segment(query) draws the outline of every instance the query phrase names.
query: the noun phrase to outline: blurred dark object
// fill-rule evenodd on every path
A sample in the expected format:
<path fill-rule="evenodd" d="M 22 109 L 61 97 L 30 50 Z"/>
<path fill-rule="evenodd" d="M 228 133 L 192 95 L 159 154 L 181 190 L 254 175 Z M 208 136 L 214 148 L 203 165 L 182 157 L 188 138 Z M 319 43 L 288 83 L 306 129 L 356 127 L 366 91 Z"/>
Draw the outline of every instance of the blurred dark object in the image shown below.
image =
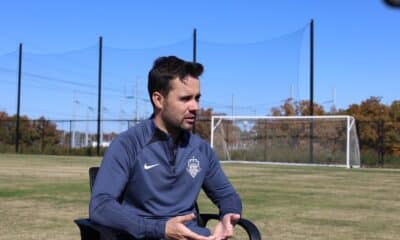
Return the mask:
<path fill-rule="evenodd" d="M 400 7 L 400 0 L 384 0 L 385 3 L 391 7 Z"/>

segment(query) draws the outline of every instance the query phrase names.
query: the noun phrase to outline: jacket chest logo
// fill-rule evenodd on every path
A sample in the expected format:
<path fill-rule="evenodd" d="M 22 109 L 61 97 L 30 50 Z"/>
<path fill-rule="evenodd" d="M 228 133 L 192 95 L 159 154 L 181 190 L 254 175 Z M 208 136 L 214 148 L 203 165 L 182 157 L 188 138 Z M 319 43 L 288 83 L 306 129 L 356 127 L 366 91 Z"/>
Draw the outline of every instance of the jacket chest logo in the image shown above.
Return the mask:
<path fill-rule="evenodd" d="M 188 160 L 187 167 L 186 169 L 188 173 L 193 177 L 191 178 L 195 178 L 197 174 L 201 171 L 200 164 L 199 160 L 197 159 L 194 156 Z"/>

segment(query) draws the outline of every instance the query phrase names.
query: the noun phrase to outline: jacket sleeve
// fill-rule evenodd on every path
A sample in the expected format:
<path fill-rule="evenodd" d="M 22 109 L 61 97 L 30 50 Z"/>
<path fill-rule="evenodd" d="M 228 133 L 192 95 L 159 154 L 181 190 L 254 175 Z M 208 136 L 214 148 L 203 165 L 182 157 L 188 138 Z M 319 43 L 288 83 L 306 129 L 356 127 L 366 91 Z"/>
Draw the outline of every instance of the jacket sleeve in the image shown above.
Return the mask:
<path fill-rule="evenodd" d="M 207 157 L 209 161 L 209 166 L 208 170 L 206 174 L 205 181 L 203 185 L 204 190 L 207 195 L 219 209 L 219 214 L 221 219 L 226 213 L 236 213 L 241 214 L 242 210 L 242 203 L 240 197 L 237 193 L 232 185 L 224 173 L 221 167 L 220 163 L 211 147 L 207 144 L 206 153 Z"/>
<path fill-rule="evenodd" d="M 124 230 L 136 238 L 155 238 L 157 239 L 165 237 L 165 220 L 157 220 L 149 219 L 139 216 L 127 205 L 122 205 L 117 201 L 123 192 L 129 180 L 130 170 L 132 162 L 131 158 L 135 156 L 133 150 L 126 145 L 129 144 L 121 140 L 118 136 L 108 149 L 103 159 L 94 184 L 89 205 L 89 215 L 91 220 L 98 223 L 115 229 Z"/>

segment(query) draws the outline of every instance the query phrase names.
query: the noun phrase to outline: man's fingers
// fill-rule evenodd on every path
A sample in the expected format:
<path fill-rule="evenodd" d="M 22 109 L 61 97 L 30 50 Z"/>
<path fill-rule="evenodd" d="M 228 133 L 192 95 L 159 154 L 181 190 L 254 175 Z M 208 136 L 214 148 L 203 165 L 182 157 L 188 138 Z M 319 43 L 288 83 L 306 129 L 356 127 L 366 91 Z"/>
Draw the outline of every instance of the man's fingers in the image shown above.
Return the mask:
<path fill-rule="evenodd" d="M 239 215 L 241 214 L 233 214 L 231 217 L 231 223 L 234 225 L 239 221 L 241 216 Z"/>
<path fill-rule="evenodd" d="M 187 232 L 186 238 L 192 240 L 216 240 L 215 236 L 212 235 L 207 237 L 205 236 L 200 235 L 195 233 L 191 231 L 188 234 Z"/>
<path fill-rule="evenodd" d="M 195 218 L 195 214 L 194 213 L 190 213 L 190 214 L 179 216 L 177 218 L 178 221 L 182 223 L 190 221 L 194 219 Z"/>
<path fill-rule="evenodd" d="M 227 238 L 231 238 L 233 235 L 233 228 L 232 226 L 228 226 L 225 228 L 224 237 Z"/>
<path fill-rule="evenodd" d="M 233 214 L 232 217 L 233 220 L 238 221 L 240 218 L 241 217 L 240 214 Z"/>
<path fill-rule="evenodd" d="M 188 228 L 185 227 L 185 231 L 183 232 L 182 233 L 183 236 L 185 236 L 185 239 L 192 240 L 214 240 L 217 239 L 213 236 L 210 236 L 208 237 L 200 235 L 192 231 Z"/>
<path fill-rule="evenodd" d="M 223 238 L 226 239 L 230 238 L 233 236 L 234 228 L 233 230 L 234 225 L 238 222 L 240 218 L 240 214 L 234 214 L 233 213 L 225 215 L 222 221 L 223 227 Z"/>
<path fill-rule="evenodd" d="M 186 227 L 184 223 L 193 220 L 196 214 L 192 213 L 190 214 L 175 217 L 170 219 L 166 224 L 166 234 L 167 239 L 191 240 L 214 240 L 218 239 L 214 236 L 211 236 L 207 237 L 200 235 L 192 231 L 187 227 Z"/>

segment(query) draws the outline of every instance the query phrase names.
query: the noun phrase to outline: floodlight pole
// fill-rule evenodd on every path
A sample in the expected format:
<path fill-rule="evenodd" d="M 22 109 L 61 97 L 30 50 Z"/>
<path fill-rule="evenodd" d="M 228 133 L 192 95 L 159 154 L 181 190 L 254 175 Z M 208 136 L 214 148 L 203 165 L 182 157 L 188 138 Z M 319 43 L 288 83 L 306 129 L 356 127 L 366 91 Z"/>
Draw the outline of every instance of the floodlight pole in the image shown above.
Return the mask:
<path fill-rule="evenodd" d="M 310 101 L 309 105 L 310 111 L 310 116 L 314 116 L 314 21 L 315 20 L 311 19 L 310 26 Z M 314 163 L 313 138 L 313 119 L 311 119 L 310 124 L 310 138 L 309 145 L 310 143 L 309 149 L 310 163 Z"/>
<path fill-rule="evenodd" d="M 99 38 L 99 53 L 98 72 L 98 105 L 97 124 L 97 144 L 96 148 L 97 156 L 100 156 L 100 141 L 101 121 L 101 99 L 102 79 L 102 50 L 103 40 L 101 35 Z"/>
<path fill-rule="evenodd" d="M 20 110 L 21 92 L 21 86 L 22 68 L 22 52 L 23 46 L 21 42 L 19 45 L 19 55 L 18 74 L 18 79 L 17 106 L 16 126 L 16 140 L 15 150 L 17 154 L 19 151 L 19 143 L 20 135 L 19 131 L 20 125 Z"/>

